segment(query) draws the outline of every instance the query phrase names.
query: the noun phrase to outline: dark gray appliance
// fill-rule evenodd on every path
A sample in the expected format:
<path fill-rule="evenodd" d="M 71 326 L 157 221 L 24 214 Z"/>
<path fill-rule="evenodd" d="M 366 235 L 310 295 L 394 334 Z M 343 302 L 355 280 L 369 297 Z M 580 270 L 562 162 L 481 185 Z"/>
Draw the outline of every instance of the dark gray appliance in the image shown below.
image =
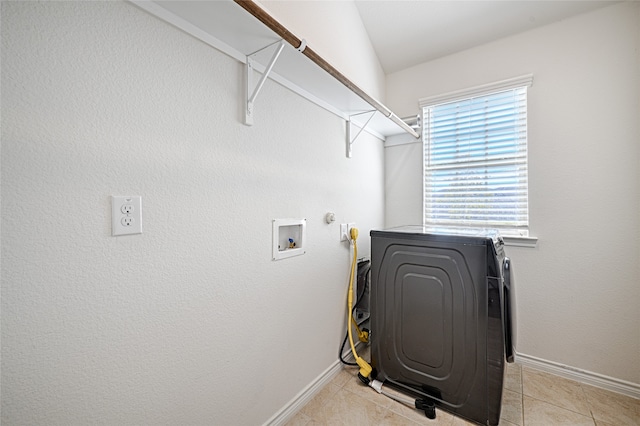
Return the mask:
<path fill-rule="evenodd" d="M 512 307 L 509 301 L 504 274 L 510 272 L 510 264 L 504 253 L 502 239 L 496 231 L 443 229 L 410 226 L 380 231 L 371 231 L 371 356 L 376 378 L 393 387 L 418 398 L 432 399 L 438 407 L 471 421 L 486 425 L 498 425 L 500 415 L 505 359 L 513 361 L 510 332 Z M 511 279 L 507 277 L 506 282 L 512 286 Z"/>
<path fill-rule="evenodd" d="M 356 291 L 357 299 L 355 307 L 354 316 L 359 326 L 368 321 L 370 314 L 370 278 L 371 262 L 367 259 L 358 260 L 357 269 L 357 287 Z"/>

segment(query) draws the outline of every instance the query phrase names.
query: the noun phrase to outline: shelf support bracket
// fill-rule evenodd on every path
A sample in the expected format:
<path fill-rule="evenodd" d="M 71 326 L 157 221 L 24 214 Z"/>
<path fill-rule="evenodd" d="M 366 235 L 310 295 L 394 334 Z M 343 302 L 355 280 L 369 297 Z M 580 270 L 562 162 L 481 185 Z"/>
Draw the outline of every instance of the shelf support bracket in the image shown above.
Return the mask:
<path fill-rule="evenodd" d="M 249 126 L 253 125 L 253 120 L 254 104 L 257 97 L 273 68 L 283 49 L 285 44 L 284 40 L 280 40 L 277 42 L 277 47 L 270 61 L 258 82 L 252 90 L 253 82 L 254 60 L 250 57 L 272 45 L 270 45 L 251 54 L 246 56 L 246 65 L 245 69 L 246 85 L 245 124 Z"/>
<path fill-rule="evenodd" d="M 347 139 L 346 154 L 347 158 L 352 158 L 352 146 L 353 144 L 367 126 L 378 110 L 372 110 L 350 115 L 347 123 Z M 352 121 L 352 117 L 355 117 L 364 114 L 370 114 L 364 125 L 360 126 Z M 355 135 L 356 136 L 351 137 L 353 126 L 360 128 Z"/>

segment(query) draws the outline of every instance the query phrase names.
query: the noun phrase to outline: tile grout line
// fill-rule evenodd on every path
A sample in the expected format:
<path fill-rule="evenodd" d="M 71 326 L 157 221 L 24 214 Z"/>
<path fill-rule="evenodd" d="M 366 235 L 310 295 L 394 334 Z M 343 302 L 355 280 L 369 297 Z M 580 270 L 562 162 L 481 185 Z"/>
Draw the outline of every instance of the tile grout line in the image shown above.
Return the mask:
<path fill-rule="evenodd" d="M 591 415 L 591 417 L 594 423 L 594 426 L 598 424 L 594 414 L 594 412 L 592 408 L 592 404 L 590 399 L 585 391 L 582 383 L 579 383 L 580 388 L 582 393 L 583 394 Z"/>
<path fill-rule="evenodd" d="M 577 384 L 583 397 L 589 411 L 589 415 L 580 412 L 573 409 L 558 405 L 554 402 L 543 399 L 537 398 L 531 395 L 524 395 L 524 374 L 521 372 L 523 379 L 522 383 L 523 391 L 522 395 L 535 400 L 541 402 L 548 404 L 554 407 L 562 409 L 584 417 L 590 417 L 595 425 L 597 425 L 597 421 L 594 415 L 592 408 L 592 404 L 585 391 L 582 383 L 574 380 L 555 375 L 554 376 L 560 377 L 560 378 Z M 523 402 L 523 418 L 524 416 L 524 400 Z M 552 373 L 546 373 L 552 375 Z"/>
<path fill-rule="evenodd" d="M 529 395 L 524 395 L 523 393 L 523 397 L 526 396 L 531 399 L 544 403 L 563 410 L 573 412 L 571 413 L 577 414 L 584 417 L 593 417 L 590 405 L 589 406 L 590 415 L 587 415 L 583 413 L 576 411 L 572 409 L 561 406 L 547 400 L 542 399 Z"/>
<path fill-rule="evenodd" d="M 525 426 L 525 416 L 524 397 L 524 393 L 522 393 L 520 394 L 521 404 L 521 421 L 523 426 Z"/>
<path fill-rule="evenodd" d="M 525 417 L 524 396 L 524 375 L 522 370 L 522 366 L 520 365 L 519 369 L 520 383 L 520 388 L 521 394 L 520 392 L 521 404 L 521 417 L 522 425 L 525 426 Z"/>

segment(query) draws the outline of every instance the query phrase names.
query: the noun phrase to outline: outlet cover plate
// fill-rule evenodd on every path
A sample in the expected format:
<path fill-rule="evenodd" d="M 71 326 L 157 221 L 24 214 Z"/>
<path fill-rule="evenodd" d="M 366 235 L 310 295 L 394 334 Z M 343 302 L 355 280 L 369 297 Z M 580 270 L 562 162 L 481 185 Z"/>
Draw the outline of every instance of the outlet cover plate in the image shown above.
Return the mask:
<path fill-rule="evenodd" d="M 341 242 L 346 241 L 348 241 L 348 236 L 347 229 L 348 224 L 344 223 L 340 224 L 340 240 Z"/>
<path fill-rule="evenodd" d="M 129 235 L 142 233 L 142 223 L 141 200 L 141 196 L 112 196 L 112 236 Z"/>

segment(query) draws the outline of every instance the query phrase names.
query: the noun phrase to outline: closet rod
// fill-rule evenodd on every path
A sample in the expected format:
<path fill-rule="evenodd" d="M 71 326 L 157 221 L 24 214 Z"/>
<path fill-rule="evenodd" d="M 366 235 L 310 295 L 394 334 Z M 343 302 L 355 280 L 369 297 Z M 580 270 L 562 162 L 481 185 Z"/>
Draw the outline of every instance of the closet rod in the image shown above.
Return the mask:
<path fill-rule="evenodd" d="M 372 106 L 378 111 L 391 120 L 408 133 L 417 138 L 419 137 L 418 133 L 386 107 L 361 89 L 316 53 L 306 45 L 302 53 L 324 70 Z M 234 2 L 240 6 L 260 21 L 277 34 L 277 35 L 297 49 L 301 48 L 303 42 L 266 12 L 252 0 L 234 0 Z"/>

